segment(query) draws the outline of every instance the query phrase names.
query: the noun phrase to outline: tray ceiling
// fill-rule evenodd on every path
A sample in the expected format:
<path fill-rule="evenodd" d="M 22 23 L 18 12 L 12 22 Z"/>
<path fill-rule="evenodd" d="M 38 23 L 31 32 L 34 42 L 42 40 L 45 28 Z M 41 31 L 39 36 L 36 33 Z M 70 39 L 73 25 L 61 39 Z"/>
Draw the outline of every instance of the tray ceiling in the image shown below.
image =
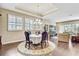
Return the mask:
<path fill-rule="evenodd" d="M 3 3 L 1 4 L 2 8 L 13 9 L 18 10 L 29 13 L 34 15 L 41 16 L 42 17 L 47 15 L 57 10 L 56 6 L 55 6 L 51 3 Z"/>
<path fill-rule="evenodd" d="M 29 15 L 45 18 L 43 19 L 48 19 L 52 21 L 50 22 L 52 22 L 56 23 L 54 22 L 58 21 L 62 19 L 65 19 L 72 18 L 70 19 L 77 18 L 79 19 L 79 3 L 0 3 L 0 7 L 3 8 L 11 10 L 15 10 L 15 11 L 24 13 Z"/>

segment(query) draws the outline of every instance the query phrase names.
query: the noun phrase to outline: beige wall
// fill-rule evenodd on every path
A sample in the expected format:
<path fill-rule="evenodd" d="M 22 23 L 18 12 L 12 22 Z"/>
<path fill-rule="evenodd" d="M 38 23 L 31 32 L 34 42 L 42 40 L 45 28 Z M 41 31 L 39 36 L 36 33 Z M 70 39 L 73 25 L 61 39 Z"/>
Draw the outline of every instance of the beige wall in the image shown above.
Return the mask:
<path fill-rule="evenodd" d="M 20 41 L 24 40 L 24 33 L 23 32 L 25 31 L 19 31 L 9 32 L 7 29 L 7 15 L 8 13 L 16 15 L 23 16 L 23 15 L 13 12 L 9 11 L 2 10 L 1 13 L 2 14 L 1 19 L 2 17 L 1 22 L 2 23 L 1 27 L 2 31 L 1 29 L 2 35 L 1 33 L 2 39 L 2 43 L 4 44 L 13 42 Z"/>
<path fill-rule="evenodd" d="M 25 30 L 19 31 L 15 31 L 11 32 L 7 30 L 7 24 L 8 20 L 7 22 L 8 17 L 7 19 L 7 14 L 13 14 L 18 16 L 25 17 L 26 16 L 27 18 L 27 15 L 19 13 L 13 11 L 2 9 L 0 9 L 0 14 L 2 14 L 2 16 L 0 18 L 0 34 L 2 37 L 2 44 L 5 44 L 14 42 L 21 41 L 25 40 L 24 33 Z M 45 20 L 44 24 L 47 23 L 48 23 L 50 22 L 46 22 L 46 20 Z M 24 20 L 24 19 L 23 18 L 23 20 Z"/>
<path fill-rule="evenodd" d="M 0 35 L 1 33 L 1 15 L 0 17 Z"/>

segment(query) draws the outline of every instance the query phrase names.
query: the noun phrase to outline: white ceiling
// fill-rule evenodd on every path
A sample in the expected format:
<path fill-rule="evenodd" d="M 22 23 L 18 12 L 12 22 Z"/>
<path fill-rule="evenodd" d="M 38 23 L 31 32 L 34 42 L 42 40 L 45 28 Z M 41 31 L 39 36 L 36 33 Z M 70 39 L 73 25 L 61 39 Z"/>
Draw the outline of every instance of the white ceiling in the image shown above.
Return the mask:
<path fill-rule="evenodd" d="M 49 15 L 45 16 L 45 18 L 48 17 L 46 18 L 51 19 L 51 22 L 55 23 L 56 22 L 70 20 L 79 19 L 79 3 L 54 3 L 54 4 L 58 9 L 56 12 L 52 13 Z"/>
<path fill-rule="evenodd" d="M 1 7 L 4 8 L 12 10 L 17 10 L 29 13 L 35 15 L 42 17 L 49 14 L 50 13 L 55 11 L 56 10 L 58 9 L 51 3 L 3 3 L 2 2 Z"/>
<path fill-rule="evenodd" d="M 49 19 L 53 22 L 59 21 L 64 19 L 71 18 L 78 18 L 79 20 L 79 3 L 52 3 L 54 4 L 50 3 L 2 3 L 1 5 L 0 3 L 0 7 L 12 10 L 15 10 L 20 11 L 25 13 L 26 12 L 28 14 L 42 17 L 48 19 Z"/>
<path fill-rule="evenodd" d="M 53 11 L 57 9 L 52 3 L 29 3 L 25 4 L 21 3 L 23 4 L 17 4 L 16 7 L 15 5 L 16 9 L 24 10 L 30 13 L 36 14 L 42 16 L 44 16 Z M 25 8 L 25 6 L 26 6 L 26 7 Z"/>

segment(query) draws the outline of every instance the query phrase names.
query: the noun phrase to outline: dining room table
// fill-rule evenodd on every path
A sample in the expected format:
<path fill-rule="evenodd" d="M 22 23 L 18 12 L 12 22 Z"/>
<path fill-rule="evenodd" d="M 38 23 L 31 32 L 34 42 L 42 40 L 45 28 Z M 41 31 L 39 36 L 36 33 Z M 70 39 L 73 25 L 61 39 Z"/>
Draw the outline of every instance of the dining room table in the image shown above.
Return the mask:
<path fill-rule="evenodd" d="M 31 34 L 30 37 L 30 42 L 31 40 L 33 44 L 39 44 L 40 43 L 42 39 L 42 35 L 40 34 Z"/>

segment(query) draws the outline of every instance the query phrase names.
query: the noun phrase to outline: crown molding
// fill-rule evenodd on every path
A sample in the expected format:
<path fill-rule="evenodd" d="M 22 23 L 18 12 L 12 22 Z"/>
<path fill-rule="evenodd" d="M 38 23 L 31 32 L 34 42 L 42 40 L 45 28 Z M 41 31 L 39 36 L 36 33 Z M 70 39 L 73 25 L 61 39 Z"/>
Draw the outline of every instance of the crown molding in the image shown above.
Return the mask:
<path fill-rule="evenodd" d="M 15 9 L 21 11 L 34 15 L 41 17 L 43 17 L 43 15 L 38 13 L 36 13 L 26 10 L 22 9 L 18 7 L 15 7 Z"/>

